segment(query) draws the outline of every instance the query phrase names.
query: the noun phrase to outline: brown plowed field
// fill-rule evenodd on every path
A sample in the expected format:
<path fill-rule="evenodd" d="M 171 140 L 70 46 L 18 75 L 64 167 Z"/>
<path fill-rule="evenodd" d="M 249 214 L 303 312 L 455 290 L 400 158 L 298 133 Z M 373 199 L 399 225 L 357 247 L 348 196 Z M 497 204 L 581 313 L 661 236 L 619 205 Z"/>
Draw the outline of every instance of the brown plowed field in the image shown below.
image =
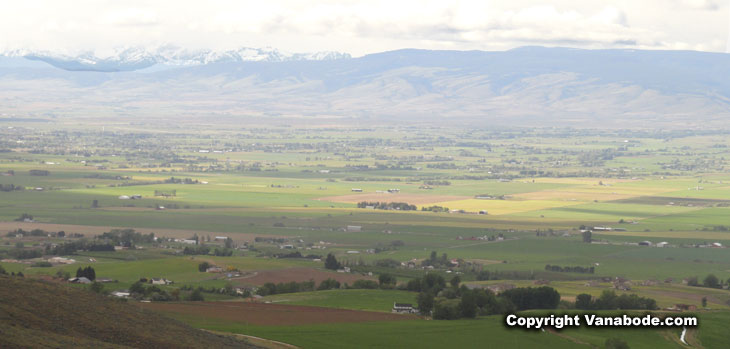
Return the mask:
<path fill-rule="evenodd" d="M 376 280 L 375 278 L 358 274 L 329 272 L 311 268 L 291 268 L 259 271 L 252 275 L 245 276 L 233 279 L 234 283 L 238 285 L 262 285 L 268 282 L 276 283 L 293 281 L 300 282 L 314 280 L 317 284 L 329 278 L 335 279 L 341 283 L 345 283 L 352 284 L 355 280 L 365 279 Z"/>
<path fill-rule="evenodd" d="M 414 205 L 422 205 L 450 201 L 471 199 L 474 197 L 464 196 L 445 195 L 409 194 L 399 193 L 395 194 L 387 193 L 365 193 L 363 194 L 353 194 L 349 195 L 333 196 L 319 198 L 316 200 L 326 201 L 348 203 L 355 203 L 364 201 L 373 202 L 405 202 Z"/>
<path fill-rule="evenodd" d="M 252 324 L 253 325 L 271 325 L 284 326 L 329 323 L 413 320 L 417 316 L 377 312 L 349 310 L 320 307 L 240 302 L 202 302 L 172 303 L 155 302 L 151 303 L 138 303 L 141 307 L 151 310 L 168 314 L 174 316 L 192 316 L 202 319 L 218 320 Z"/>

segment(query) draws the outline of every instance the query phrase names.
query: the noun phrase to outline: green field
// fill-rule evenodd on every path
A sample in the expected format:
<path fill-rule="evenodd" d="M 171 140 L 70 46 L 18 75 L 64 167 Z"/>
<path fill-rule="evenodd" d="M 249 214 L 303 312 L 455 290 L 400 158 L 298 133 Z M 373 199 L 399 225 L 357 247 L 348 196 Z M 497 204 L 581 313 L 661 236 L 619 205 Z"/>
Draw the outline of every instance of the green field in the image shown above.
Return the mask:
<path fill-rule="evenodd" d="M 342 289 L 278 293 L 252 301 L 389 313 L 394 302 L 417 304 L 418 292 L 406 291 L 407 283 L 432 271 L 449 281 L 457 274 L 462 284 L 483 286 L 501 284 L 532 288 L 537 280 L 549 281 L 569 309 L 578 294 L 598 296 L 618 279 L 628 279 L 632 289 L 618 292 L 652 298 L 662 310 L 680 304 L 696 306 L 702 321 L 693 338 L 705 348 L 722 347 L 722 329 L 730 310 L 730 187 L 728 135 L 689 131 L 670 134 L 623 130 L 589 133 L 569 129 L 489 130 L 410 128 L 321 128 L 304 125 L 255 128 L 200 125 L 199 131 L 163 130 L 132 125 L 106 126 L 117 137 L 105 138 L 89 127 L 51 122 L 47 125 L 18 124 L 13 129 L 0 129 L 0 260 L 6 272 L 47 279 L 65 271 L 73 276 L 79 267 L 93 266 L 98 277 L 117 281 L 103 286 L 106 292 L 127 289 L 141 279 L 165 278 L 175 283 L 159 287 L 165 293 L 179 292 L 183 299 L 200 286 L 207 301 L 243 301 L 243 287 L 250 297 L 266 283 L 306 282 L 308 276 L 340 278 Z M 574 329 L 553 333 L 505 329 L 500 316 L 483 316 L 473 320 L 419 320 L 279 326 L 262 326 L 201 316 L 171 315 L 195 327 L 267 338 L 309 348 L 336 347 L 602 347 L 607 338 L 624 338 L 632 348 L 679 347 L 678 332 L 665 329 Z M 115 228 L 130 228 L 155 237 L 117 251 L 78 250 L 61 256 L 76 259 L 76 264 L 32 267 L 54 256 L 53 249 L 70 243 L 120 246 L 124 243 L 96 237 Z M 396 289 L 350 289 L 357 279 L 377 280 L 384 273 L 397 278 Z M 351 272 L 324 270 L 324 259 L 330 253 Z M 193 246 L 179 240 L 197 238 L 208 254 L 186 254 L 185 248 Z M 241 276 L 198 271 L 204 261 Z M 375 208 L 374 201 L 406 204 L 416 210 Z M 546 266 L 593 268 L 593 273 L 546 270 Z M 426 269 L 432 251 L 445 262 Z M 701 287 L 711 273 L 719 280 L 715 288 Z M 227 250 L 232 256 L 215 256 L 215 248 Z M 32 215 L 32 222 L 17 221 L 24 214 Z M 228 248 L 217 236 L 232 238 Z M 588 242 L 581 230 L 593 230 Z M 695 277 L 698 285 L 685 285 Z"/>

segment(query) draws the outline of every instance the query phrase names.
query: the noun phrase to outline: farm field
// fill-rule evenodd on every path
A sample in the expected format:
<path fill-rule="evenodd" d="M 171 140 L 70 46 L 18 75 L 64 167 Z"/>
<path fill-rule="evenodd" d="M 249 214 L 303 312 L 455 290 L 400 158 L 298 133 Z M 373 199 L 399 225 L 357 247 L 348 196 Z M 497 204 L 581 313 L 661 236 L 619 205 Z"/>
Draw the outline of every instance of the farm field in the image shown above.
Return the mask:
<path fill-rule="evenodd" d="M 17 124 L 0 132 L 0 197 L 0 267 L 7 273 L 109 295 L 121 292 L 129 303 L 203 329 L 259 337 L 307 348 L 332 347 L 476 347 L 488 342 L 501 347 L 602 347 L 609 338 L 622 338 L 633 348 L 682 347 L 677 329 L 580 329 L 532 331 L 506 329 L 501 312 L 533 310 L 511 308 L 500 288 L 490 293 L 495 299 L 470 319 L 443 320 L 434 307 L 462 302 L 472 290 L 498 286 L 521 289 L 548 287 L 559 294 L 554 311 L 575 311 L 580 294 L 597 300 L 608 290 L 618 297 L 645 297 L 655 302 L 649 311 L 661 314 L 673 308 L 694 309 L 703 322 L 689 333 L 693 347 L 720 348 L 722 329 L 730 311 L 730 180 L 727 171 L 729 136 L 710 132 L 713 142 L 692 143 L 702 131 L 669 134 L 621 130 L 590 137 L 571 129 L 508 130 L 414 129 L 404 127 L 332 128 L 301 125 L 251 130 L 237 126 L 233 129 L 200 124 L 200 132 L 179 131 L 161 132 L 131 125 L 105 126 L 117 137 L 105 137 L 89 127 L 49 124 Z M 393 314 L 394 303 L 426 307 L 430 296 L 433 310 L 417 314 Z M 93 268 L 96 283 L 84 284 L 68 282 L 89 268 Z"/>

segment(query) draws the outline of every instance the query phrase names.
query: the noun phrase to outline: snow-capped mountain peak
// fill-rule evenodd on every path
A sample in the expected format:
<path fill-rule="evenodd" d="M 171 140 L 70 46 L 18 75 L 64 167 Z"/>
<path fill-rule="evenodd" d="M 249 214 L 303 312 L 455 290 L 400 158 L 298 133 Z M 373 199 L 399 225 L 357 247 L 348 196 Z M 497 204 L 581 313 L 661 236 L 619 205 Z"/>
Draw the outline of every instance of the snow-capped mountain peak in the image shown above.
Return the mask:
<path fill-rule="evenodd" d="M 61 69 L 73 71 L 98 71 L 107 72 L 132 71 L 148 68 L 158 64 L 168 66 L 191 66 L 225 62 L 274 62 L 315 60 L 319 61 L 327 60 L 350 59 L 350 55 L 346 53 L 328 51 L 309 53 L 286 53 L 270 47 L 262 48 L 254 48 L 244 47 L 232 50 L 188 49 L 172 45 L 165 45 L 152 49 L 133 47 L 116 49 L 110 54 L 104 55 L 93 52 L 84 52 L 72 55 L 56 53 L 48 51 L 17 50 L 5 52 L 0 56 L 17 57 L 23 57 L 27 59 L 42 61 Z"/>

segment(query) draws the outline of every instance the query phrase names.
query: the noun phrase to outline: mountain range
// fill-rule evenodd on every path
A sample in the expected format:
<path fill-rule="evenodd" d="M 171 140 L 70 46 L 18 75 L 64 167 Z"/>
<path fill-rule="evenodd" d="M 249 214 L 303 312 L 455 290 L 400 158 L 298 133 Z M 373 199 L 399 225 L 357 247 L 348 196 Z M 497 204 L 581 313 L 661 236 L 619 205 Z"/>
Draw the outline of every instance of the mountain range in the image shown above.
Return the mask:
<path fill-rule="evenodd" d="M 25 59 L 45 62 L 60 69 L 71 71 L 86 71 L 109 72 L 134 71 L 151 67 L 156 65 L 171 66 L 188 66 L 227 62 L 246 62 L 250 61 L 277 62 L 305 60 L 330 60 L 352 58 L 349 54 L 329 51 L 310 53 L 289 53 L 270 48 L 253 48 L 243 47 L 238 49 L 218 51 L 207 49 L 192 50 L 170 45 L 165 45 L 152 49 L 137 47 L 123 48 L 106 57 L 97 55 L 93 52 L 86 52 L 74 55 L 60 54 L 48 51 L 15 50 L 6 52 L 0 56 L 11 57 L 20 57 Z"/>
<path fill-rule="evenodd" d="M 7 54 L 0 59 L 0 114 L 51 117 L 80 115 L 117 118 L 156 117 L 296 117 L 419 122 L 448 120 L 478 125 L 579 126 L 702 128 L 727 127 L 730 110 L 730 54 L 687 51 L 593 50 L 565 48 L 523 47 L 507 51 L 440 51 L 408 49 L 373 54 L 355 58 L 343 53 L 283 54 L 273 49 L 244 49 L 222 52 L 161 48 L 154 51 L 128 50 L 102 60 L 91 55 L 61 57 L 37 53 Z"/>

